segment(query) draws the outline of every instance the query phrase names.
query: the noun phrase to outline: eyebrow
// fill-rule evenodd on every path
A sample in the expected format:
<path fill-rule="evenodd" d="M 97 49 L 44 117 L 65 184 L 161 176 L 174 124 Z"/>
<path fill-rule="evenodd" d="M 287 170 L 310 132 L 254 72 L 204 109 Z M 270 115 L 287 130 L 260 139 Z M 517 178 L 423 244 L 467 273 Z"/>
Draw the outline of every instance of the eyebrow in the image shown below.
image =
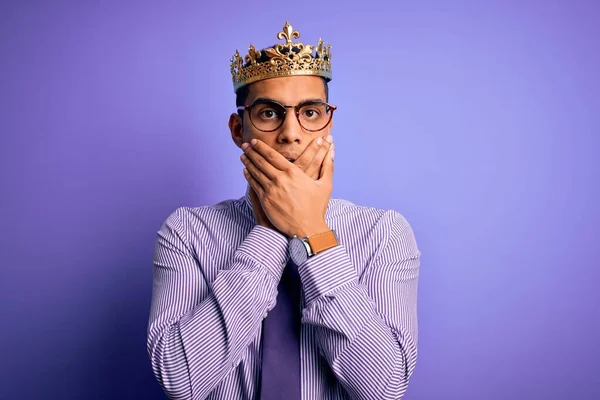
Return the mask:
<path fill-rule="evenodd" d="M 252 102 L 252 104 L 259 102 L 275 102 L 283 105 L 283 102 L 282 102 L 278 100 L 266 97 L 260 97 L 255 99 Z M 318 98 L 313 98 L 311 99 L 304 99 L 297 103 L 297 105 L 308 103 L 322 102 L 326 102 L 322 99 Z"/>

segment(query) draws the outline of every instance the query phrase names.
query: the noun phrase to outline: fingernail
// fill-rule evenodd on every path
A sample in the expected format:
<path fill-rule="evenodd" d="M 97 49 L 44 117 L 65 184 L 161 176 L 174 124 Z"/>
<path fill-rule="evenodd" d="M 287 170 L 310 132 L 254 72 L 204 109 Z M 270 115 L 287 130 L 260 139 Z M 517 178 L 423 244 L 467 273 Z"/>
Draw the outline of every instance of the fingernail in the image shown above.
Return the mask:
<path fill-rule="evenodd" d="M 257 139 L 253 139 L 252 138 L 251 143 L 253 146 L 256 145 L 257 141 Z"/>
<path fill-rule="evenodd" d="M 335 157 L 335 152 L 334 150 L 330 152 L 331 159 L 333 160 Z"/>
<path fill-rule="evenodd" d="M 246 160 L 247 156 L 244 154 L 243 153 L 240 157 L 241 160 L 244 161 Z"/>
<path fill-rule="evenodd" d="M 244 151 L 247 147 L 249 147 L 249 144 L 247 143 L 243 143 L 241 147 Z"/>
<path fill-rule="evenodd" d="M 328 135 L 326 139 L 326 140 L 328 143 L 332 143 L 333 142 L 333 138 L 332 135 Z"/>
<path fill-rule="evenodd" d="M 319 137 L 317 140 L 317 144 L 320 145 L 321 145 L 323 141 L 322 138 Z"/>

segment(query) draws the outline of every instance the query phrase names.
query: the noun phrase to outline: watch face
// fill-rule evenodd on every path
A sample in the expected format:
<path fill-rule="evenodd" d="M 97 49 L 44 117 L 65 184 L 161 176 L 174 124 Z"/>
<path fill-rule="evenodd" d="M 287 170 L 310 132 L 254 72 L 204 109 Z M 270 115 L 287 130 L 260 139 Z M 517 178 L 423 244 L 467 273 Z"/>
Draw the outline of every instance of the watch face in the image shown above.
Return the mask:
<path fill-rule="evenodd" d="M 302 265 L 308 258 L 308 254 L 305 246 L 301 239 L 297 238 L 293 238 L 290 243 L 289 248 L 290 253 L 290 257 L 293 263 L 297 266 Z"/>

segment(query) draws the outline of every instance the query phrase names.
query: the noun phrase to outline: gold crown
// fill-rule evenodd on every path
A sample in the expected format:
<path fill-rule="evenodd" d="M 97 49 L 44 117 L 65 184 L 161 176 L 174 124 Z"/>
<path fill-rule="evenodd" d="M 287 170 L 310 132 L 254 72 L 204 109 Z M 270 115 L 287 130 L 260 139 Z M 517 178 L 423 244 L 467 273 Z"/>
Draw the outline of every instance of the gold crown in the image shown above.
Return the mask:
<path fill-rule="evenodd" d="M 250 45 L 248 54 L 242 59 L 238 50 L 231 59 L 231 71 L 235 93 L 241 87 L 260 80 L 285 76 L 304 75 L 312 75 L 319 76 L 331 81 L 331 61 L 330 44 L 325 46 L 321 38 L 316 46 L 316 51 L 313 56 L 315 46 L 291 41 L 300 37 L 300 33 L 292 28 L 287 21 L 282 30 L 277 35 L 278 40 L 285 40 L 286 44 L 279 44 L 261 51 Z"/>

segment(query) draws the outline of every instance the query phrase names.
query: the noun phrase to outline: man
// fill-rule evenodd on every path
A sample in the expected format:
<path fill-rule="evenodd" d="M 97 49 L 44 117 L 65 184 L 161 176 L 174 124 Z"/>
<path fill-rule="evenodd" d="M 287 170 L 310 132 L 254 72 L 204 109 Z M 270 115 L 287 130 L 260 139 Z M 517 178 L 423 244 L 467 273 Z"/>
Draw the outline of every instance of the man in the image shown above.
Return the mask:
<path fill-rule="evenodd" d="M 245 197 L 205 207 L 176 209 L 159 229 L 154 258 L 154 286 L 148 333 L 148 351 L 156 378 L 171 399 L 398 399 L 404 395 L 417 358 L 416 297 L 420 255 L 410 226 L 398 212 L 358 206 L 343 200 L 331 199 L 334 156 L 331 132 L 335 107 L 329 104 L 327 83 L 331 78 L 330 48 L 320 41 L 316 47 L 293 41 L 301 36 L 287 22 L 277 38 L 286 42 L 258 52 L 252 45 L 244 61 L 236 51 L 231 68 L 239 110 L 230 117 L 229 126 L 234 143 L 243 150 L 244 175 L 249 187 Z"/>

